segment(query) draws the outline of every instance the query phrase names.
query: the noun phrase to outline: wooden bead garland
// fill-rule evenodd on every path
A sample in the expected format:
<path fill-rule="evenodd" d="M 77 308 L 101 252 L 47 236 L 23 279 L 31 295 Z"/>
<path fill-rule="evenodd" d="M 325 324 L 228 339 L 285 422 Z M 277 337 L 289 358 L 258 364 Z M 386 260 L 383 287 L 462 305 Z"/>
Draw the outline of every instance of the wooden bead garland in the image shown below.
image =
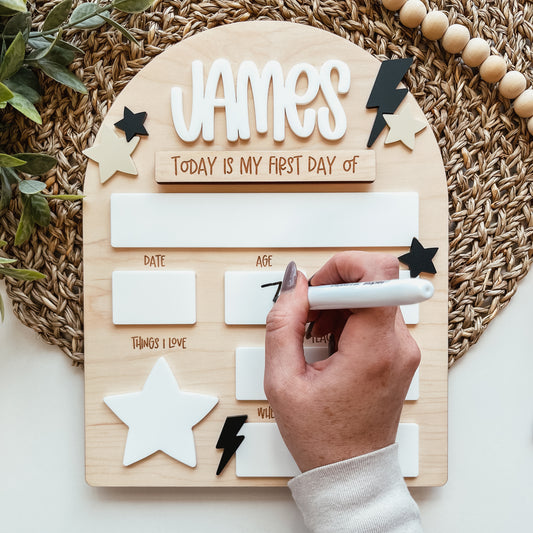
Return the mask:
<path fill-rule="evenodd" d="M 509 71 L 503 78 L 500 82 L 499 87 L 500 94 L 504 97 L 510 99 L 515 99 L 526 90 L 527 83 L 525 76 L 521 73 L 517 71 Z"/>
<path fill-rule="evenodd" d="M 505 60 L 502 56 L 491 55 L 483 62 L 479 68 L 480 75 L 483 80 L 489 83 L 495 83 L 501 80 L 505 74 L 507 70 L 507 65 Z"/>
<path fill-rule="evenodd" d="M 471 36 L 469 31 L 466 27 L 459 24 L 453 24 L 447 30 L 441 40 L 443 48 L 448 52 L 452 54 L 458 54 L 463 50 L 469 41 Z"/>
<path fill-rule="evenodd" d="M 518 96 L 514 102 L 514 110 L 517 115 L 523 118 L 533 117 L 533 89 L 528 89 Z"/>
<path fill-rule="evenodd" d="M 415 28 L 421 24 L 421 32 L 427 39 L 435 41 L 440 39 L 444 49 L 452 54 L 462 53 L 462 60 L 468 67 L 479 67 L 480 77 L 488 83 L 495 83 L 500 82 L 499 89 L 501 96 L 510 99 L 514 99 L 514 111 L 520 118 L 529 118 L 527 125 L 528 130 L 533 136 L 533 89 L 526 89 L 527 83 L 525 76 L 519 72 L 515 71 L 507 72 L 507 62 L 502 56 L 490 54 L 490 45 L 484 39 L 477 37 L 471 38 L 469 30 L 461 24 L 455 24 L 449 25 L 447 14 L 436 10 L 428 12 L 425 6 L 421 0 L 382 0 L 383 7 L 393 11 L 400 11 L 399 16 L 401 22 L 409 28 Z"/>
<path fill-rule="evenodd" d="M 421 30 L 424 36 L 428 39 L 434 41 L 442 38 L 449 26 L 449 22 L 447 17 L 442 11 L 432 11 L 427 14 L 422 23 Z"/>
<path fill-rule="evenodd" d="M 414 28 L 420 25 L 424 19 L 427 13 L 426 7 L 421 0 L 407 0 L 403 6 L 400 10 L 400 20 L 406 27 L 410 28 Z"/>
<path fill-rule="evenodd" d="M 490 53 L 490 46 L 484 39 L 476 37 L 470 40 L 462 52 L 462 56 L 463 62 L 467 65 L 471 67 L 478 67 L 489 57 Z"/>

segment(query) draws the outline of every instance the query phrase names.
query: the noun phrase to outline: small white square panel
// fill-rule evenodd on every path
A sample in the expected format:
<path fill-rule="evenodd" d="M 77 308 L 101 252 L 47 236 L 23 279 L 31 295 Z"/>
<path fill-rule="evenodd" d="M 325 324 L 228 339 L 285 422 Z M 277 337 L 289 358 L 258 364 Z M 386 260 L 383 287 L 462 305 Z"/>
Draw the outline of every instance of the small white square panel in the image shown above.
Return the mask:
<path fill-rule="evenodd" d="M 196 276 L 194 271 L 115 271 L 112 275 L 113 324 L 118 325 L 154 325 L 177 324 L 196 324 Z"/>
<path fill-rule="evenodd" d="M 238 434 L 245 437 L 236 452 L 236 477 L 293 477 L 301 473 L 292 456 L 287 448 L 275 423 L 245 423 Z"/>
<path fill-rule="evenodd" d="M 284 275 L 284 271 L 227 271 L 225 275 L 225 323 L 232 325 L 265 325 L 267 316 L 274 303 L 275 296 L 279 292 Z"/>
<path fill-rule="evenodd" d="M 419 367 L 415 372 L 410 385 L 407 395 L 405 399 L 407 401 L 414 401 L 419 399 Z"/>
<path fill-rule="evenodd" d="M 418 424 L 412 423 L 400 423 L 399 426 L 396 438 L 396 442 L 398 443 L 398 454 L 401 471 L 404 477 L 417 477 L 419 474 L 419 428 Z"/>
<path fill-rule="evenodd" d="M 267 400 L 263 387 L 265 363 L 265 352 L 264 347 L 242 347 L 236 349 L 235 359 L 236 381 L 236 388 L 235 395 L 237 400 Z M 304 353 L 307 362 L 310 363 L 328 358 L 328 350 L 327 346 L 305 346 Z"/>

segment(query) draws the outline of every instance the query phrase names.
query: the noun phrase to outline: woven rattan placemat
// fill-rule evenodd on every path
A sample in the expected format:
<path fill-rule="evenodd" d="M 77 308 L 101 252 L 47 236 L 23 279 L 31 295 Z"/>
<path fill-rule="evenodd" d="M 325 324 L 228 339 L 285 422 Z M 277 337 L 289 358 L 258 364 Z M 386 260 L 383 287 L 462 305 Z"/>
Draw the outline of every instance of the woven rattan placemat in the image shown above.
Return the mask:
<path fill-rule="evenodd" d="M 143 44 L 138 49 L 113 30 L 105 28 L 73 36 L 86 53 L 73 66 L 90 91 L 82 96 L 44 79 L 45 94 L 41 108 L 43 126 L 36 126 L 14 114 L 3 117 L 12 127 L 0 135 L 0 141 L 6 152 L 46 151 L 60 159 L 57 168 L 46 178 L 53 193 L 80 193 L 87 163 L 81 151 L 91 144 L 108 107 L 127 82 L 157 54 L 190 35 L 221 24 L 256 19 L 286 20 L 327 30 L 347 39 L 382 59 L 411 56 L 416 60 L 407 83 L 432 126 L 442 152 L 448 180 L 450 228 L 449 301 L 449 364 L 463 355 L 517 290 L 517 282 L 527 273 L 531 259 L 531 239 L 533 234 L 532 195 L 533 146 L 524 121 L 515 116 L 508 101 L 500 97 L 496 87 L 480 80 L 478 72 L 463 65 L 458 57 L 447 54 L 438 43 L 429 42 L 416 30 L 408 30 L 400 24 L 396 15 L 382 7 L 380 1 L 335 1 L 228 0 L 195 2 L 174 0 L 156 2 L 150 12 L 121 18 Z M 75 362 L 83 363 L 83 308 L 82 203 L 52 201 L 51 205 L 53 213 L 51 227 L 38 230 L 24 247 L 5 249 L 20 260 L 17 266 L 38 269 L 48 277 L 41 282 L 27 283 L 6 279 L 8 293 L 18 318 L 49 342 L 58 346 Z M 516 0 L 451 0 L 425 3 L 431 8 L 447 11 L 452 19 L 468 27 L 472 35 L 484 38 L 531 82 L 533 4 Z M 0 236 L 11 243 L 17 226 L 12 212 L 0 214 Z M 33 12 L 46 14 L 54 3 L 37 2 Z M 36 24 L 42 23 L 43 15 L 33 18 Z"/>

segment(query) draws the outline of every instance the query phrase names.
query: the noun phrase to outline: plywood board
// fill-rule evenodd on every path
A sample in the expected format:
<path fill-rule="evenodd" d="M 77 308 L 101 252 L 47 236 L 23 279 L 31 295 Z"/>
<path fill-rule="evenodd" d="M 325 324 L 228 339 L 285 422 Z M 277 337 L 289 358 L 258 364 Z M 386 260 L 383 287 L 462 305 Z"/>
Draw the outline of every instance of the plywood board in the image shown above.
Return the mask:
<path fill-rule="evenodd" d="M 238 401 L 235 396 L 235 352 L 237 347 L 263 347 L 264 325 L 226 325 L 224 309 L 224 276 L 227 271 L 283 271 L 291 259 L 309 276 L 343 247 L 306 242 L 305 247 L 264 247 L 247 243 L 246 247 L 198 248 L 191 241 L 186 248 L 130 242 L 126 248 L 112 247 L 110 198 L 115 194 L 262 194 L 315 193 L 326 205 L 328 193 L 416 193 L 418 197 L 417 237 L 424 245 L 440 248 L 434 259 L 436 275 L 421 274 L 435 283 L 435 297 L 419 306 L 419 323 L 410 327 L 423 352 L 419 376 L 419 399 L 405 402 L 401 422 L 419 425 L 419 475 L 406 480 L 410 486 L 442 485 L 447 475 L 447 195 L 445 175 L 438 146 L 429 127 L 417 134 L 412 152 L 401 143 L 385 146 L 386 129 L 372 147 L 375 158 L 375 181 L 303 180 L 292 183 L 251 178 L 233 183 L 217 172 L 216 180 L 181 183 L 157 183 L 156 162 L 161 153 L 209 154 L 230 153 L 237 159 L 242 153 L 277 152 L 305 153 L 319 157 L 364 151 L 377 111 L 364 108 L 381 63 L 348 41 L 311 27 L 279 22 L 245 22 L 209 30 L 185 40 L 160 54 L 123 89 L 102 124 L 109 128 L 123 118 L 126 105 L 132 113 L 148 113 L 144 124 L 149 136 L 142 136 L 131 156 L 137 169 L 137 177 L 118 172 L 101 184 L 98 164 L 89 161 L 85 185 L 84 222 L 85 373 L 86 407 L 86 474 L 89 484 L 100 486 L 279 486 L 288 483 L 285 477 L 237 477 L 233 457 L 220 476 L 215 475 L 222 452 L 215 447 L 226 417 L 247 414 L 249 423 L 273 423 L 274 415 L 266 401 Z M 228 140 L 227 114 L 220 108 L 215 109 L 211 141 L 208 128 L 193 141 L 184 141 L 177 133 L 172 120 L 171 93 L 178 86 L 182 92 L 185 117 L 192 117 L 192 62 L 202 61 L 205 81 L 209 68 L 222 56 L 231 65 L 235 77 L 240 64 L 251 60 L 260 68 L 272 61 L 278 62 L 287 77 L 294 65 L 305 62 L 318 71 L 332 60 L 345 62 L 349 69 L 349 89 L 337 97 L 346 115 L 346 130 L 339 140 L 327 139 L 327 127 L 317 125 L 306 138 L 296 134 L 286 119 L 283 140 L 275 140 L 273 130 L 276 111 L 271 91 L 268 103 L 269 126 L 266 132 L 257 132 L 252 119 L 249 139 Z M 218 404 L 193 428 L 197 465 L 191 468 L 160 451 L 126 467 L 122 462 L 129 429 L 103 401 L 107 397 L 140 391 L 160 357 L 164 357 L 182 391 L 218 397 Z M 196 323 L 187 325 L 113 325 L 112 278 L 114 271 L 194 271 L 196 283 Z M 381 241 L 379 246 L 361 248 L 399 255 L 408 252 L 408 243 Z M 304 122 L 304 108 L 320 109 L 328 103 L 322 91 L 307 105 L 300 105 L 290 120 Z M 280 213 L 275 206 L 268 212 L 257 212 L 252 224 L 266 231 Z M 399 110 L 408 104 L 418 121 L 426 119 L 412 96 L 407 95 Z M 185 235 L 194 230 L 186 219 L 171 231 Z M 203 223 L 216 227 L 224 213 L 214 217 L 206 210 Z M 303 78 L 293 81 L 300 96 L 307 91 Z M 322 347 L 326 339 L 312 338 L 305 345 Z M 333 89 L 341 79 L 334 73 L 331 78 Z M 145 215 L 142 204 L 136 213 L 141 220 Z M 248 102 L 251 117 L 254 106 L 251 96 Z M 299 224 L 283 213 L 289 224 Z M 222 98 L 219 86 L 216 96 Z"/>

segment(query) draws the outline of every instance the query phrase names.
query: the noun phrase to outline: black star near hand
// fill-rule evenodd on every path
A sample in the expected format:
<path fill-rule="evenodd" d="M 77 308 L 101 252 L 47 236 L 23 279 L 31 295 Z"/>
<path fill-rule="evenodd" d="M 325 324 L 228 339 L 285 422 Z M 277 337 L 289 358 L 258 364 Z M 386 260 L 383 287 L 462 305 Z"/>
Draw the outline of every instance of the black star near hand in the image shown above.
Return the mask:
<path fill-rule="evenodd" d="M 413 278 L 418 276 L 422 272 L 431 274 L 435 274 L 436 270 L 432 260 L 439 248 L 424 248 L 422 244 L 415 238 L 413 237 L 409 252 L 399 257 L 398 260 L 408 266 L 410 270 L 410 276 Z"/>
<path fill-rule="evenodd" d="M 144 125 L 144 122 L 147 116 L 147 112 L 134 113 L 128 108 L 124 106 L 124 117 L 113 125 L 126 133 L 126 138 L 128 142 L 137 135 L 149 135 Z"/>

